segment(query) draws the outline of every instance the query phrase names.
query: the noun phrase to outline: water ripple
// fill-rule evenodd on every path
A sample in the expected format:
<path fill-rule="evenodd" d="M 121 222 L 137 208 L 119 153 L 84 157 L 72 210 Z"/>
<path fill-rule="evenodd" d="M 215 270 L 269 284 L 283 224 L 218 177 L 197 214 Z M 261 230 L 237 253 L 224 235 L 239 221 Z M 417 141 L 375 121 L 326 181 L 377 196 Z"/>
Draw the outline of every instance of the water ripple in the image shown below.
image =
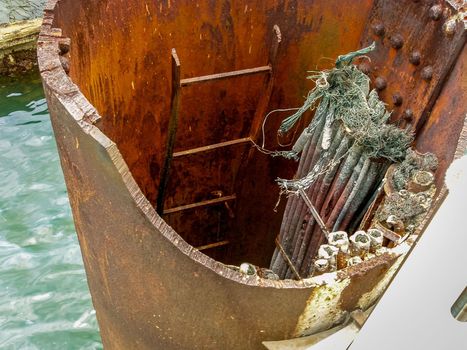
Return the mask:
<path fill-rule="evenodd" d="M 35 76 L 19 82 L 0 82 L 0 349 L 20 349 L 72 349 L 88 350 L 102 349 L 95 313 L 92 306 L 78 243 L 71 217 L 71 213 L 45 101 L 39 79 Z"/>

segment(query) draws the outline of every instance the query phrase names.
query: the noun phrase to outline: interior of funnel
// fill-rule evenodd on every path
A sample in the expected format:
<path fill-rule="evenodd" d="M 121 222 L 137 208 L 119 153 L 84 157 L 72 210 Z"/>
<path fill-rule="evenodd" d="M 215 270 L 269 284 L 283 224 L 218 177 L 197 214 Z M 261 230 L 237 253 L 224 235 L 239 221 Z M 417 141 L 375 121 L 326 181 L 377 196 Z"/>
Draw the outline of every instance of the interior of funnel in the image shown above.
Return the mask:
<path fill-rule="evenodd" d="M 179 58 L 182 79 L 264 66 L 269 63 L 270 50 L 275 38 L 273 28 L 276 24 L 281 30 L 281 42 L 273 72 L 274 86 L 265 111 L 299 106 L 313 83 L 305 79 L 309 70 L 330 67 L 337 56 L 357 48 L 372 1 L 360 1 L 340 9 L 338 1 L 296 2 L 271 1 L 251 5 L 249 1 L 169 2 L 88 1 L 59 1 L 55 26 L 60 27 L 64 36 L 71 38 L 70 59 L 70 77 L 102 116 L 97 126 L 116 143 L 140 188 L 152 204 L 156 205 L 166 150 L 171 103 L 171 50 L 175 48 Z M 206 82 L 181 89 L 179 116 L 174 152 L 182 155 L 172 160 L 164 207 L 169 212 L 162 216 L 189 244 L 203 248 L 203 252 L 223 262 L 235 264 L 245 261 L 264 266 L 269 264 L 282 218 L 284 202 L 275 209 L 279 191 L 275 179 L 279 177 L 292 178 L 297 167 L 297 162 L 268 157 L 255 150 L 247 138 L 258 141 L 261 135 L 258 131 L 265 115 L 255 115 L 268 78 L 266 73 Z M 289 147 L 292 138 L 276 139 L 276 132 L 281 121 L 289 113 L 281 112 L 271 115 L 265 127 L 266 145 L 276 149 L 278 140 Z M 211 150 L 190 152 L 199 148 L 222 143 L 228 144 Z M 189 207 L 194 204 L 214 201 L 214 204 Z M 302 121 L 307 124 L 311 115 Z M 215 201 L 225 197 L 225 201 Z"/>

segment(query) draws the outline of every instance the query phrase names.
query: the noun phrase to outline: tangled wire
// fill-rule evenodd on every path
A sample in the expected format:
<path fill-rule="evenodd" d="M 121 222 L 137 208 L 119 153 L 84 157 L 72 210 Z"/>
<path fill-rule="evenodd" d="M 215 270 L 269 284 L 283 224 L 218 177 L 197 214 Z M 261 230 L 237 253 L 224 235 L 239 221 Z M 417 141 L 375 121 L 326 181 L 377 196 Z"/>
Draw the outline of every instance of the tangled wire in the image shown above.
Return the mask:
<path fill-rule="evenodd" d="M 399 162 L 404 159 L 408 148 L 413 139 L 413 135 L 409 131 L 400 129 L 393 125 L 387 124 L 390 114 L 374 89 L 370 92 L 370 78 L 351 64 L 353 58 L 360 56 L 374 49 L 374 45 L 359 51 L 340 56 L 336 62 L 336 67 L 330 70 L 315 72 L 306 78 L 315 81 L 315 86 L 308 94 L 304 103 L 294 114 L 283 120 L 278 132 L 280 134 L 285 134 L 293 128 L 307 110 L 316 110 L 315 116 L 296 143 L 291 151 L 278 154 L 290 158 L 297 158 L 305 143 L 310 139 L 317 124 L 325 120 L 322 147 L 325 151 L 329 147 L 332 131 L 342 127 L 352 144 L 348 152 L 337 159 L 332 159 L 325 164 L 318 163 L 306 177 L 296 180 L 277 179 L 283 191 L 289 192 L 291 188 L 308 188 L 319 175 L 336 165 L 342 159 L 351 152 L 358 152 L 369 158 L 385 158 L 392 162 Z"/>

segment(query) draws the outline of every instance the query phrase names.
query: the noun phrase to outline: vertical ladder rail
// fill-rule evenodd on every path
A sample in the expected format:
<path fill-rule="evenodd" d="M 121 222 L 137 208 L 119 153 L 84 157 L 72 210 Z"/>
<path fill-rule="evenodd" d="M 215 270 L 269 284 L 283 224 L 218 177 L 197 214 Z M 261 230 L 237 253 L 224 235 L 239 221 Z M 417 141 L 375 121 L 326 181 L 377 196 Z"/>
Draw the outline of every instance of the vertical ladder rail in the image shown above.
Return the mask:
<path fill-rule="evenodd" d="M 274 82 L 274 69 L 277 55 L 281 40 L 281 33 L 278 25 L 274 25 L 273 30 L 274 35 L 272 44 L 269 52 L 268 65 L 252 68 L 197 77 L 181 79 L 180 67 L 181 65 L 175 48 L 172 49 L 172 73 L 171 102 L 167 144 L 165 157 L 161 174 L 156 209 L 159 215 L 163 215 L 167 187 L 169 179 L 171 164 L 174 157 L 196 153 L 212 149 L 249 141 L 256 139 L 260 126 L 271 96 Z M 225 142 L 180 152 L 174 153 L 174 146 L 176 137 L 180 102 L 180 94 L 183 87 L 210 81 L 256 74 L 267 73 L 268 75 L 265 82 L 265 87 L 259 99 L 257 107 L 250 130 L 250 137 Z"/>
<path fill-rule="evenodd" d="M 176 52 L 175 48 L 173 48 L 171 53 L 172 69 L 171 78 L 172 82 L 171 87 L 171 100 L 170 115 L 168 131 L 168 137 L 165 157 L 161 175 L 157 200 L 157 211 L 159 215 L 163 215 L 165 197 L 170 171 L 171 164 L 173 156 L 178 122 L 178 117 L 180 102 L 181 75 L 180 72 L 180 61 Z"/>
<path fill-rule="evenodd" d="M 282 35 L 279 27 L 276 23 L 273 28 L 273 41 L 270 49 L 269 56 L 269 63 L 268 63 L 271 68 L 266 82 L 266 86 L 264 90 L 259 99 L 255 113 L 253 118 L 252 125 L 250 131 L 250 136 L 254 142 L 257 142 L 262 123 L 268 106 L 274 85 L 274 76 L 276 69 L 276 62 L 277 56 L 280 46 L 282 39 Z"/>

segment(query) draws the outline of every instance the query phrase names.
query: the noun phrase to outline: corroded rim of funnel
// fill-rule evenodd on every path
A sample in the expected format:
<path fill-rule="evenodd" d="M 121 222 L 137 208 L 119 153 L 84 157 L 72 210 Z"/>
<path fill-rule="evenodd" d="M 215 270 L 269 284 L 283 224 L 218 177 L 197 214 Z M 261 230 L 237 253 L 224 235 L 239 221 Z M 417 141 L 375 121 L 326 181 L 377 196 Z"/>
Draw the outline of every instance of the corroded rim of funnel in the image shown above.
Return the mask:
<path fill-rule="evenodd" d="M 84 132 L 90 136 L 103 147 L 112 159 L 113 163 L 118 170 L 127 189 L 137 206 L 154 227 L 158 230 L 176 247 L 195 262 L 213 271 L 220 276 L 245 285 L 262 287 L 287 288 L 311 288 L 329 281 L 338 280 L 360 275 L 365 271 L 380 265 L 386 265 L 394 259 L 407 251 L 409 247 L 395 250 L 390 254 L 383 255 L 364 262 L 355 267 L 351 267 L 332 273 L 325 279 L 321 276 L 298 280 L 282 280 L 278 281 L 265 279 L 254 276 L 247 276 L 236 271 L 213 259 L 191 246 L 160 217 L 141 191 L 129 170 L 115 143 L 104 134 L 94 124 L 101 118 L 97 111 L 81 92 L 77 85 L 73 83 L 66 73 L 61 63 L 59 46 L 62 36 L 61 29 L 52 27 L 54 19 L 54 9 L 61 0 L 49 0 L 44 11 L 44 18 L 38 42 L 38 58 L 39 68 L 43 84 L 48 86 L 58 100 L 70 113 Z"/>

